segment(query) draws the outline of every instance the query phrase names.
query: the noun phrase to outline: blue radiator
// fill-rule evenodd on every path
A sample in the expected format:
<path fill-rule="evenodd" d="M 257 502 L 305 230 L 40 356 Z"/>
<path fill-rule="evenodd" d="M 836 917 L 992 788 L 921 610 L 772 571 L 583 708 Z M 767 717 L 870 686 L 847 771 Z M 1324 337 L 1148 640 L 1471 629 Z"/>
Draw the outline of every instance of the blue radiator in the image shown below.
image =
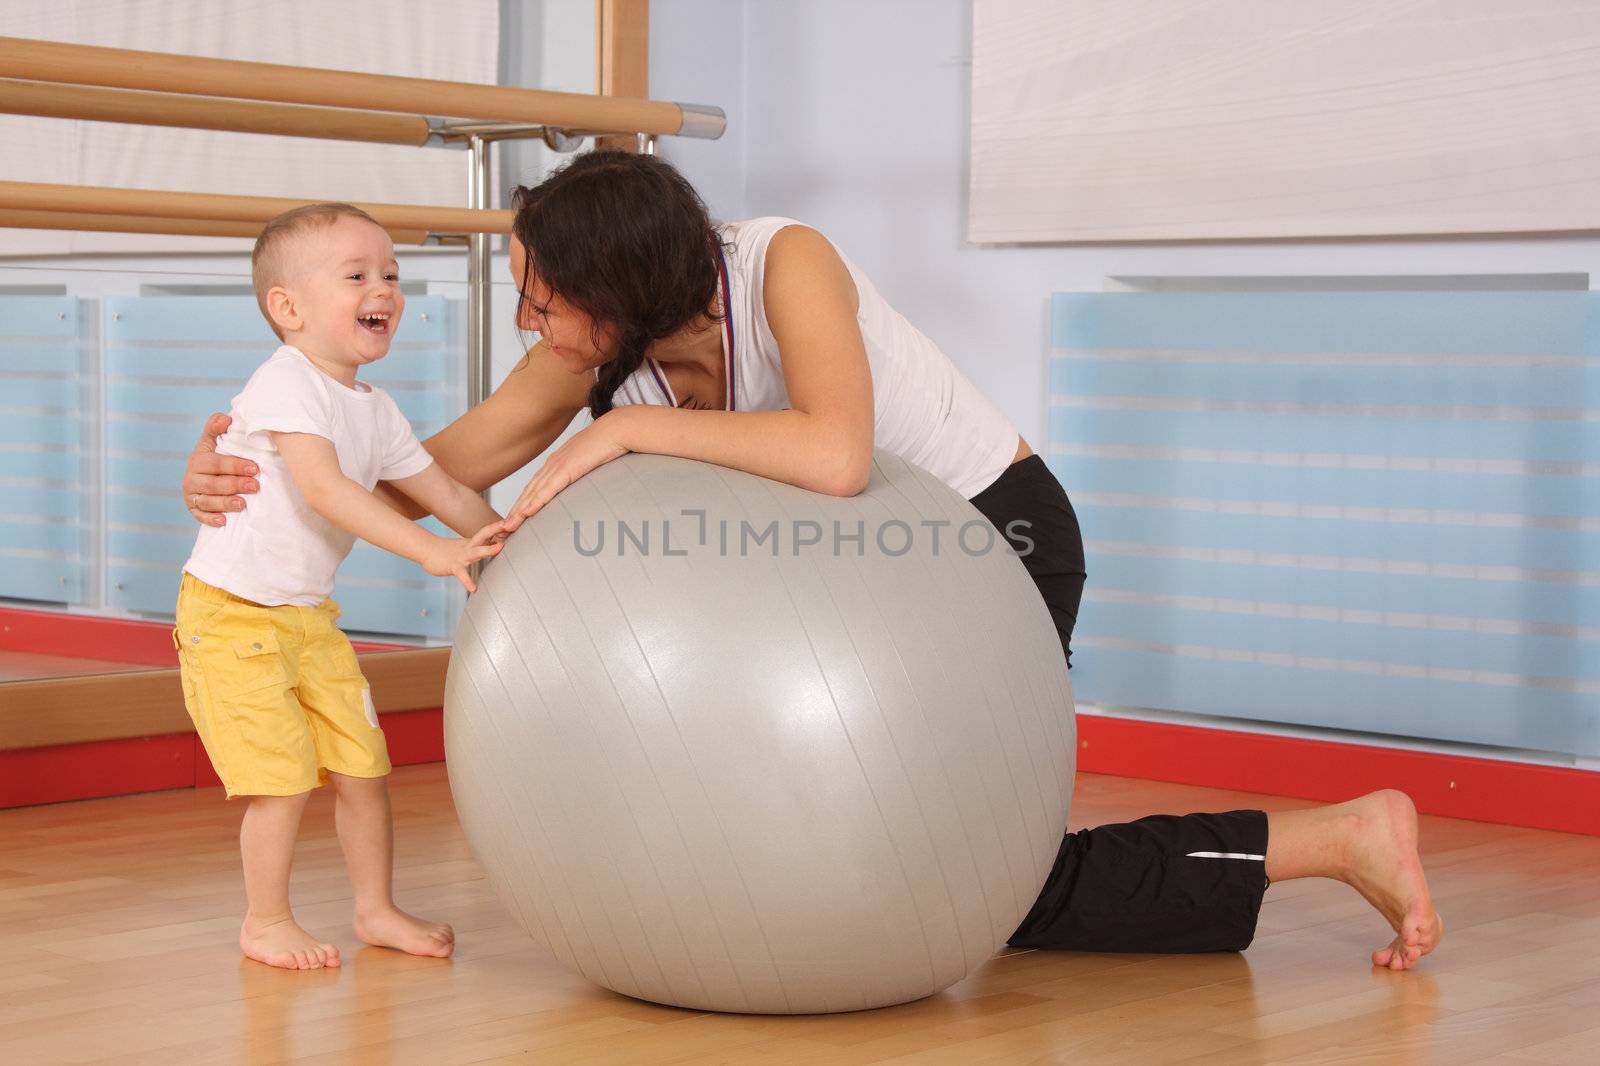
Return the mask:
<path fill-rule="evenodd" d="M 82 343 L 79 299 L 69 296 L 7 296 L 0 299 L 0 597 L 79 604 L 92 596 L 94 537 L 92 482 L 96 423 L 96 387 L 92 351 Z"/>
<path fill-rule="evenodd" d="M 1067 293 L 1053 297 L 1048 458 L 1075 503 L 1086 537 L 1089 578 L 1075 643 L 1075 686 L 1081 700 L 1583 755 L 1600 755 L 1600 294 L 1579 292 L 1301 293 Z"/>

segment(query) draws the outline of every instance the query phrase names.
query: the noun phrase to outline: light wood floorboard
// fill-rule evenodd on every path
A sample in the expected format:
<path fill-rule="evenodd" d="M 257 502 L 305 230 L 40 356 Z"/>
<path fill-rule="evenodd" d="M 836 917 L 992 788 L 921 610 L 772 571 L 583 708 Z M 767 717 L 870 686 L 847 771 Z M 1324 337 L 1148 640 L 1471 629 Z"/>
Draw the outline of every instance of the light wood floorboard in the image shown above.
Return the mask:
<path fill-rule="evenodd" d="M 250 1064 L 759 1063 L 763 1066 L 1027 1063 L 1600 1063 L 1600 839 L 1433 818 L 1424 818 L 1423 847 L 1448 934 L 1442 949 L 1411 974 L 1372 970 L 1366 954 L 1387 939 L 1382 922 L 1350 888 L 1320 879 L 1276 885 L 1269 891 L 1255 945 L 1245 955 L 1131 956 L 1029 952 L 1003 954 L 949 992 L 917 1004 L 855 1015 L 779 1018 L 701 1014 L 630 1001 L 570 976 L 519 931 L 487 887 L 455 820 L 442 765 L 399 769 L 392 778 L 397 827 L 397 895 L 403 907 L 454 923 L 460 948 L 454 960 L 417 959 L 358 944 L 349 926 L 350 901 L 326 795 L 312 801 L 297 855 L 295 898 L 301 923 L 343 949 L 343 968 L 305 973 L 279 972 L 238 958 L 235 944 L 242 901 L 235 836 L 241 805 L 224 803 L 219 790 L 183 791 L 0 812 L 0 1063 Z M 1082 774 L 1071 814 L 1075 828 L 1161 811 L 1302 806 L 1298 801 Z"/>

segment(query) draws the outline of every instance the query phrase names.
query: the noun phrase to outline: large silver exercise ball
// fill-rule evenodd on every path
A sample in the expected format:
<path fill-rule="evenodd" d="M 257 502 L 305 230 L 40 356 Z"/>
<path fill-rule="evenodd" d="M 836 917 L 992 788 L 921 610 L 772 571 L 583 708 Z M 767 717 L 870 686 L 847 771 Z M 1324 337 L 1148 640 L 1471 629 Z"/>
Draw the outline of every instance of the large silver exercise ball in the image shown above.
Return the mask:
<path fill-rule="evenodd" d="M 715 466 L 667 457 L 630 454 L 570 486 L 511 539 L 465 607 L 447 677 L 444 717 L 449 778 L 462 824 L 498 895 L 529 935 L 588 980 L 632 997 L 697 1009 L 770 1013 L 843 1012 L 910 1001 L 945 989 L 991 957 L 1031 907 L 1058 851 L 1075 773 L 1073 704 L 1063 654 L 1046 608 L 1019 561 L 972 506 L 930 475 L 881 452 L 865 493 L 838 499 Z"/>

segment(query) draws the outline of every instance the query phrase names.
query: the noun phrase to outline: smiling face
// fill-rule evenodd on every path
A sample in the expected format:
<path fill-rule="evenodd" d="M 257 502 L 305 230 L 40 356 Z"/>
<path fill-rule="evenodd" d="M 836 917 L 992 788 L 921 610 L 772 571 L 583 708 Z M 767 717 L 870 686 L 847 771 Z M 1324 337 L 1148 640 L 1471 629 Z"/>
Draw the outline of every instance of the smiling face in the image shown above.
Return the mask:
<path fill-rule="evenodd" d="M 324 371 L 348 385 L 354 382 L 356 369 L 386 356 L 404 308 L 393 244 L 385 230 L 360 218 L 338 217 L 330 225 L 314 227 L 296 235 L 287 252 L 283 280 L 268 291 L 266 304 L 285 341 L 295 346 Z"/>
<path fill-rule="evenodd" d="M 566 370 L 574 374 L 591 373 L 615 357 L 615 327 L 608 324 L 597 325 L 592 317 L 550 290 L 541 279 L 529 271 L 525 247 L 513 236 L 509 243 L 509 267 L 518 291 L 522 294 L 517 313 L 517 327 L 538 333 Z"/>

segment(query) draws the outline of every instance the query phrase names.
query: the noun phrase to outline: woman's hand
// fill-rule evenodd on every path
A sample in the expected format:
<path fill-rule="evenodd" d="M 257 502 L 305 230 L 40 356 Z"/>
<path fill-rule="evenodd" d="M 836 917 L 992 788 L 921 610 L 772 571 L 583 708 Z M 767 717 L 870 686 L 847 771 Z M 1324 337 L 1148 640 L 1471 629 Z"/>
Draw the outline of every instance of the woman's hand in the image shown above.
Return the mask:
<path fill-rule="evenodd" d="M 538 512 L 559 492 L 589 472 L 626 454 L 630 449 L 621 441 L 620 430 L 627 415 L 627 408 L 616 408 L 574 435 L 552 452 L 524 489 L 515 504 L 507 513 L 505 525 L 507 532 L 516 530 L 525 520 Z"/>
<path fill-rule="evenodd" d="M 223 414 L 212 414 L 208 419 L 197 444 L 189 459 L 181 485 L 185 502 L 191 515 L 205 525 L 222 526 L 225 522 L 224 512 L 244 510 L 245 503 L 241 495 L 259 492 L 259 483 L 254 479 L 258 473 L 257 465 L 249 460 L 216 453 L 217 440 L 231 426 L 231 418 Z"/>

